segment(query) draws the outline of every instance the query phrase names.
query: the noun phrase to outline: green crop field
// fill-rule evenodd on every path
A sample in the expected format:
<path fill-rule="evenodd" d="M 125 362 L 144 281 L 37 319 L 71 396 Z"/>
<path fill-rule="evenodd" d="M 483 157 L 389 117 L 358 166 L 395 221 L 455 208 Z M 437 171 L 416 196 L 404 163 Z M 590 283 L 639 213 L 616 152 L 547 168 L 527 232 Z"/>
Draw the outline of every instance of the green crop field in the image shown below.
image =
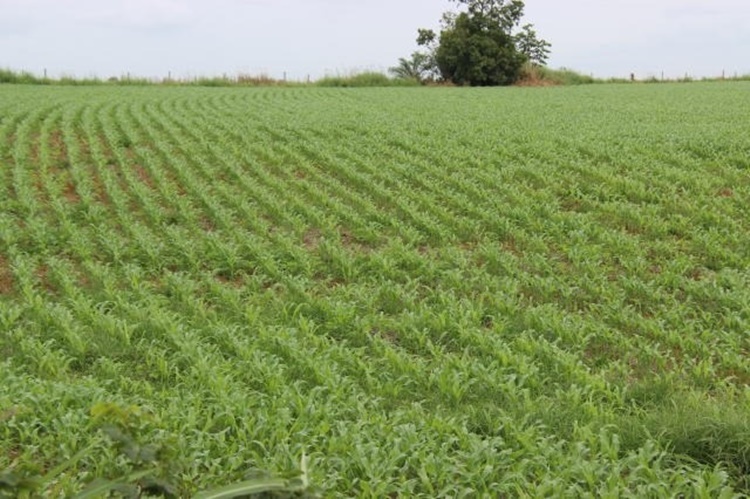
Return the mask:
<path fill-rule="evenodd" d="M 0 86 L 0 497 L 25 490 L 53 498 L 125 483 L 182 496 L 251 479 L 301 495 L 385 497 L 623 497 L 730 497 L 750 492 L 750 82 L 500 89 L 424 88 L 379 89 Z"/>

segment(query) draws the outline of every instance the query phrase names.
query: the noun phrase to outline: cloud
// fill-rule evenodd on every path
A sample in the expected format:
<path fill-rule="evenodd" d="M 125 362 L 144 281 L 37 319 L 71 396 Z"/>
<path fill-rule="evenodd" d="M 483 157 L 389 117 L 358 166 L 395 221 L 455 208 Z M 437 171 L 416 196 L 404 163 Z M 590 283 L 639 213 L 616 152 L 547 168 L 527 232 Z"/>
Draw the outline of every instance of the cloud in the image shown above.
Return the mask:
<path fill-rule="evenodd" d="M 88 0 L 0 0 L 0 10 L 2 14 L 0 21 L 0 31 L 4 34 L 24 34 L 45 29 L 76 31 L 81 29 L 98 28 L 116 28 L 140 30 L 181 27 L 189 25 L 196 18 L 194 4 L 201 5 L 191 0 Z"/>
<path fill-rule="evenodd" d="M 29 35 L 34 31 L 35 26 L 33 22 L 27 19 L 24 20 L 18 19 L 13 20 L 9 19 L 2 19 L 0 22 L 0 39 L 6 39 L 16 37 L 21 37 Z"/>
<path fill-rule="evenodd" d="M 447 0 L 11 0 L 0 0 L 0 64 L 18 68 L 58 68 L 74 74 L 165 74 L 168 70 L 197 74 L 214 74 L 259 68 L 271 74 L 319 75 L 358 68 L 386 68 L 416 49 L 415 38 L 417 27 L 437 27 L 441 13 L 457 6 Z M 742 51 L 750 42 L 744 25 L 750 14 L 749 0 L 638 0 L 526 0 L 526 21 L 536 24 L 538 34 L 552 43 L 551 65 L 570 67 L 602 76 L 661 70 L 713 74 L 722 70 L 748 72 L 746 53 Z"/>
<path fill-rule="evenodd" d="M 28 35 L 32 33 L 37 24 L 37 20 L 39 16 L 34 16 L 34 11 L 29 9 L 30 5 L 38 4 L 41 7 L 41 2 L 34 0 L 27 2 L 20 0 L 0 0 L 0 11 L 2 11 L 2 16 L 0 16 L 0 38 L 9 38 L 20 35 Z"/>
<path fill-rule="evenodd" d="M 188 25 L 195 17 L 195 11 L 188 1 L 168 0 L 115 0 L 106 2 L 98 1 L 84 1 L 88 8 L 81 9 L 78 2 L 73 18 L 73 22 L 91 25 L 115 27 L 142 30 L 179 27 Z"/>

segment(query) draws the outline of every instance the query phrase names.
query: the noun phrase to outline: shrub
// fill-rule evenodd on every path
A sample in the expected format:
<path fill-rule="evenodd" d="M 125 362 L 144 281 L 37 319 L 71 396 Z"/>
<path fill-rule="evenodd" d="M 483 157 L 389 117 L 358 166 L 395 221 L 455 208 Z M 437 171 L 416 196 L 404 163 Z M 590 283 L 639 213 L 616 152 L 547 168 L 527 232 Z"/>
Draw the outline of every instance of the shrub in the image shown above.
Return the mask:
<path fill-rule="evenodd" d="M 528 64 L 524 66 L 519 84 L 530 86 L 537 85 L 541 86 L 550 85 L 572 85 L 591 84 L 597 81 L 593 77 L 579 73 L 573 70 L 565 68 L 556 69 Z"/>
<path fill-rule="evenodd" d="M 328 76 L 321 79 L 316 82 L 317 85 L 325 87 L 377 87 L 400 86 L 416 86 L 420 84 L 417 80 L 403 79 L 393 79 L 382 73 L 376 72 L 364 72 L 346 76 Z"/>

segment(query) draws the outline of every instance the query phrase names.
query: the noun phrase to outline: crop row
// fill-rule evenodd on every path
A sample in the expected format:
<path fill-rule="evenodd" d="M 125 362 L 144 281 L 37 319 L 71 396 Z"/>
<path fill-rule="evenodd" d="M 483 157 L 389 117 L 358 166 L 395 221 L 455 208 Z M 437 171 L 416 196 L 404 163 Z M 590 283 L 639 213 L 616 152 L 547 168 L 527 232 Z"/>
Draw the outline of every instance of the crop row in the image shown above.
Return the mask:
<path fill-rule="evenodd" d="M 708 85 L 571 89 L 386 89 L 0 88 L 0 352 L 5 381 L 0 389 L 0 469 L 47 470 L 91 442 L 90 408 L 107 403 L 144 408 L 140 438 L 171 445 L 181 493 L 240 479 L 255 467 L 281 473 L 309 455 L 312 482 L 330 495 L 570 495 L 719 493 L 750 486 L 741 478 L 750 467 L 747 457 L 750 305 L 750 231 L 746 85 Z M 111 452 L 70 468 L 56 486 L 59 493 L 70 494 L 93 477 L 127 472 Z"/>

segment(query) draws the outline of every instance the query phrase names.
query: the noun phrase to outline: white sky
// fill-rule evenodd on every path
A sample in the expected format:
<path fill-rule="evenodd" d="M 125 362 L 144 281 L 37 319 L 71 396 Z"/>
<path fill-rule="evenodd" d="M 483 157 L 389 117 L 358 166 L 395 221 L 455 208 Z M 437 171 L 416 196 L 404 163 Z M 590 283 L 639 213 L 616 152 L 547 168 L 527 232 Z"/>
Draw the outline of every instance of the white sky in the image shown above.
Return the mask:
<path fill-rule="evenodd" d="M 422 27 L 437 28 L 441 14 L 455 5 L 444 0 L 0 0 L 0 66 L 40 74 L 46 68 L 51 76 L 67 75 L 104 77 L 130 74 L 151 77 L 165 77 L 170 70 L 173 77 L 206 76 L 243 72 L 296 79 L 365 70 L 385 70 L 416 49 L 416 29 Z M 750 0 L 526 0 L 526 21 L 535 24 L 539 34 L 552 43 L 551 67 L 567 67 L 600 77 L 625 76 L 634 71 L 639 77 L 658 76 L 712 76 L 750 73 Z"/>

